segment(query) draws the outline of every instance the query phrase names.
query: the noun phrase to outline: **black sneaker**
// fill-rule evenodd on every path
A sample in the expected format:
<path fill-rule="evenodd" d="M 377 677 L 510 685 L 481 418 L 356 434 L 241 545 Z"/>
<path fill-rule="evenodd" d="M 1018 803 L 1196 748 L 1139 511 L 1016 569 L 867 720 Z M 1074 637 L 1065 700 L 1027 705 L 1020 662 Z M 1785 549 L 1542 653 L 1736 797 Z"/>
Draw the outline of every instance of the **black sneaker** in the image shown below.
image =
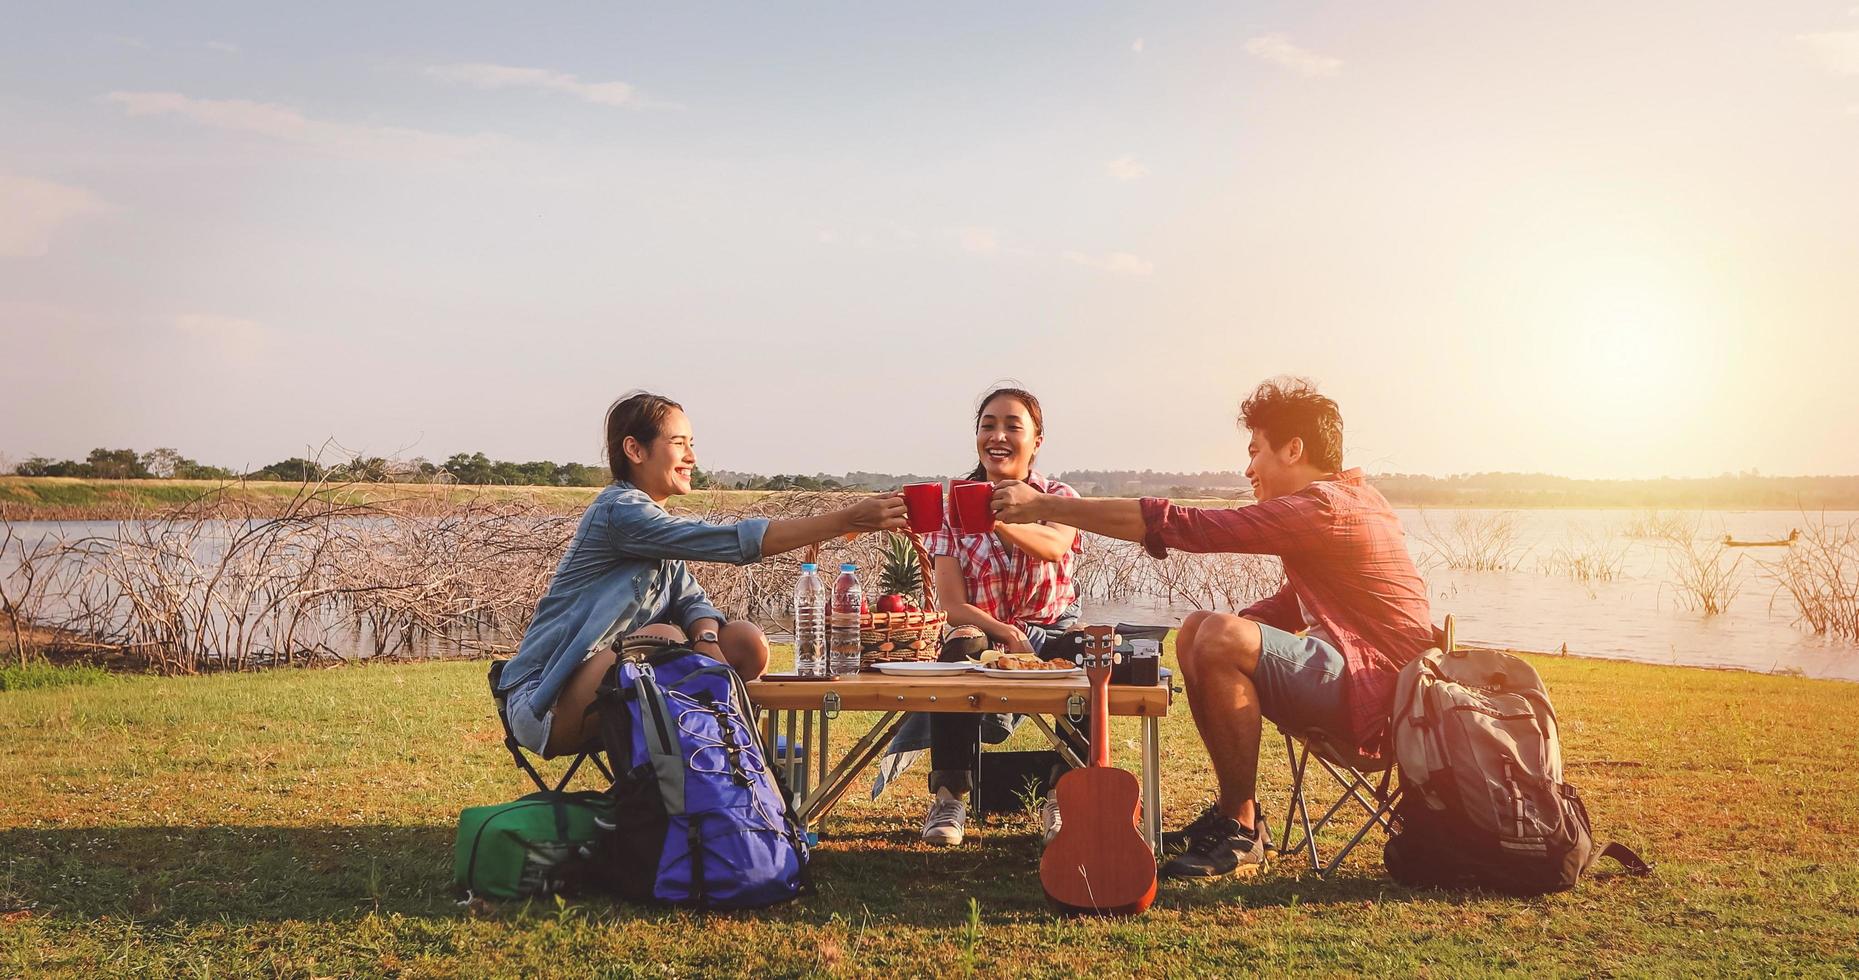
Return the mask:
<path fill-rule="evenodd" d="M 1226 820 L 1218 811 L 1214 804 L 1210 803 L 1195 819 L 1180 830 L 1164 832 L 1162 836 L 1162 850 L 1164 855 L 1174 855 L 1183 852 L 1195 836 L 1205 833 L 1217 831 L 1221 825 L 1217 821 Z M 1255 834 L 1261 847 L 1267 851 L 1273 847 L 1268 824 L 1262 805 L 1254 800 L 1254 820 Z"/>
<path fill-rule="evenodd" d="M 1210 877 L 1230 874 L 1251 875 L 1264 870 L 1267 865 L 1262 836 L 1258 831 L 1248 834 L 1236 821 L 1213 812 L 1211 818 L 1190 838 L 1184 851 L 1169 860 L 1160 870 L 1160 877 Z"/>

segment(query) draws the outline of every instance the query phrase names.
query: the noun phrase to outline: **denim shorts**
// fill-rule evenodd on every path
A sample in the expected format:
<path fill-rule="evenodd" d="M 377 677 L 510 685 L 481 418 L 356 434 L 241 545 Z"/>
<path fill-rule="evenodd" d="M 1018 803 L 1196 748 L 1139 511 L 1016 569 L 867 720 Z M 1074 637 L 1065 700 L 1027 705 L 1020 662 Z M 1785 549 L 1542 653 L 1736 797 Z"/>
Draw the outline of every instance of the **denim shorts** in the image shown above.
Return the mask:
<path fill-rule="evenodd" d="M 504 695 L 505 714 L 509 721 L 511 734 L 519 744 L 537 753 L 545 751 L 552 726 L 554 712 L 551 705 L 539 714 L 534 711 L 533 698 L 541 684 L 543 671 L 536 671 L 533 676 Z"/>
<path fill-rule="evenodd" d="M 1296 735 L 1315 729 L 1346 738 L 1352 729 L 1344 683 L 1344 659 L 1338 648 L 1316 637 L 1291 633 L 1260 623 L 1261 645 L 1258 666 L 1253 676 L 1263 715 L 1281 729 Z"/>

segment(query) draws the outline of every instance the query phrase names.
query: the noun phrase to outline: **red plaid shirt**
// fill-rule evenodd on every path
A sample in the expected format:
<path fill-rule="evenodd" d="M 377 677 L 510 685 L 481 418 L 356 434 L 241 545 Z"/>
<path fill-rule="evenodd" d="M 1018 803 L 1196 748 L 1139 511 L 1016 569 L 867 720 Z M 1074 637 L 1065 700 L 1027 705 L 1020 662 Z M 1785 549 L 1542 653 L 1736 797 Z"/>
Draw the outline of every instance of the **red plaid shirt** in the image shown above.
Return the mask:
<path fill-rule="evenodd" d="M 1153 497 L 1141 501 L 1147 532 L 1143 545 L 1152 556 L 1163 559 L 1170 547 L 1186 551 L 1272 554 L 1281 556 L 1288 582 L 1278 593 L 1241 611 L 1241 615 L 1293 633 L 1306 629 L 1298 600 L 1336 641 L 1345 662 L 1345 683 L 1353 731 L 1348 734 L 1365 755 L 1384 752 L 1394 687 L 1400 668 L 1433 643 L 1427 590 L 1404 544 L 1404 531 L 1384 497 L 1367 483 L 1357 468 L 1317 481 L 1296 493 L 1235 509 L 1183 508 Z"/>
<path fill-rule="evenodd" d="M 1018 625 L 1051 623 L 1077 600 L 1073 574 L 1075 558 L 1082 550 L 1082 535 L 1076 536 L 1071 548 L 1056 561 L 1042 561 L 1003 543 L 996 534 L 956 534 L 946 518 L 943 528 L 924 537 L 923 544 L 931 556 L 955 558 L 960 567 L 967 601 L 1001 622 Z M 1025 482 L 1035 490 L 1059 496 L 1078 497 L 1075 490 L 1062 482 L 1047 479 L 1034 471 Z"/>

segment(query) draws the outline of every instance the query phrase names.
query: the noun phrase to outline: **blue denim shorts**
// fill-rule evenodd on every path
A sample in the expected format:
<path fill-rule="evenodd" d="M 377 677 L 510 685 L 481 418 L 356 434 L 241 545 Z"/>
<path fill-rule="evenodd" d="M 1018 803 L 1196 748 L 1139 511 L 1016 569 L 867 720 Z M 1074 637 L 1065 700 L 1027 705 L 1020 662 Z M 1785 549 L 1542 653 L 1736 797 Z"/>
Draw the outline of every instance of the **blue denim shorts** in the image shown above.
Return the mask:
<path fill-rule="evenodd" d="M 1260 623 L 1261 645 L 1258 666 L 1253 676 L 1263 715 L 1280 728 L 1296 735 L 1318 728 L 1329 734 L 1347 737 L 1351 729 L 1344 679 L 1344 658 L 1336 646 L 1315 637 L 1291 633 Z"/>

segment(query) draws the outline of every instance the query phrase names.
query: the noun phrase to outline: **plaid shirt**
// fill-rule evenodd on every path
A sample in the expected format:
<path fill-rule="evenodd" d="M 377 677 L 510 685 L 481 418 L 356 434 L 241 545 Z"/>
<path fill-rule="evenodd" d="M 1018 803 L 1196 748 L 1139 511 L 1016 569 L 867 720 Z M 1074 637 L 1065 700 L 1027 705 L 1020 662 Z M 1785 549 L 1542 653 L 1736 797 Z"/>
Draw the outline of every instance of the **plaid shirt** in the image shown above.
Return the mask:
<path fill-rule="evenodd" d="M 1383 496 L 1366 482 L 1358 468 L 1316 482 L 1296 493 L 1235 509 L 1182 508 L 1153 497 L 1140 502 L 1147 531 L 1143 544 L 1152 557 L 1164 558 L 1170 546 L 1184 551 L 1274 554 L 1282 558 L 1288 584 L 1277 593 L 1241 611 L 1241 615 L 1292 633 L 1307 628 L 1298 600 L 1335 640 L 1345 660 L 1345 688 L 1353 731 L 1346 733 L 1364 755 L 1384 753 L 1395 682 L 1400 668 L 1433 643 L 1427 590 L 1406 549 L 1402 527 Z"/>
<path fill-rule="evenodd" d="M 996 534 L 956 534 L 946 518 L 943 528 L 924 537 L 924 548 L 933 556 L 955 558 L 960 567 L 967 601 L 1001 622 L 1020 626 L 1051 623 L 1077 600 L 1073 576 L 1075 557 L 1082 551 L 1082 534 L 1075 537 L 1071 548 L 1056 561 L 1041 561 L 1014 547 L 1005 545 Z M 1078 497 L 1075 490 L 1062 482 L 1046 479 L 1034 471 L 1025 482 L 1035 490 L 1059 496 Z"/>

